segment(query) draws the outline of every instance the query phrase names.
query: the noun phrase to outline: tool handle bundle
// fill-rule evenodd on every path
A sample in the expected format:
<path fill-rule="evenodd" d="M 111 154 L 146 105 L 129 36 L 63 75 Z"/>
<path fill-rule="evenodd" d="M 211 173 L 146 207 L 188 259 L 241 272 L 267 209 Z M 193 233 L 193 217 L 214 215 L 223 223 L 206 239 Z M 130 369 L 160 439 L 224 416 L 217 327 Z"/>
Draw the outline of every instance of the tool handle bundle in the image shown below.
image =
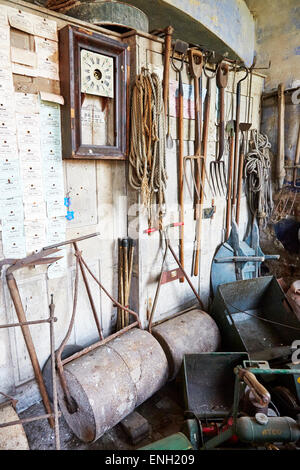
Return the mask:
<path fill-rule="evenodd" d="M 118 279 L 118 299 L 120 304 L 126 307 L 129 306 L 129 302 L 132 276 L 133 263 L 134 245 L 134 241 L 130 238 L 119 239 L 119 256 Z M 129 325 L 129 314 L 125 311 L 118 307 L 117 320 L 117 331 Z"/>
<path fill-rule="evenodd" d="M 165 192 L 167 176 L 166 173 L 166 141 L 165 116 L 161 81 L 156 73 L 151 73 L 146 69 L 143 68 L 141 74 L 137 76 L 133 90 L 131 108 L 131 132 L 129 162 L 129 182 L 132 188 L 140 191 L 142 196 L 142 201 L 148 211 L 148 216 L 150 227 L 152 218 L 152 206 L 155 196 L 157 201 L 160 221 L 165 212 Z"/>
<path fill-rule="evenodd" d="M 246 155 L 244 169 L 244 173 L 247 183 L 247 194 L 249 207 L 253 215 L 257 216 L 259 221 L 263 220 L 267 221 L 271 214 L 273 207 L 271 180 L 271 165 L 269 153 L 269 150 L 271 146 L 266 135 L 261 134 L 256 130 L 251 131 L 250 152 Z"/>

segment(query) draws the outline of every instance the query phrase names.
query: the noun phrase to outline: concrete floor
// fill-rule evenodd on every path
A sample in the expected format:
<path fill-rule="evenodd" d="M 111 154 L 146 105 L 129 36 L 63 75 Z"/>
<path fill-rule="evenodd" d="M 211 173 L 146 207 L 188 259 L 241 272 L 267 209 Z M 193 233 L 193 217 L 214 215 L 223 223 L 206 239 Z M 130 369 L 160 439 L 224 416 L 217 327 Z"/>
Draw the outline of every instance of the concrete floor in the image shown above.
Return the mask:
<path fill-rule="evenodd" d="M 81 442 L 73 433 L 62 416 L 59 419 L 60 442 L 61 450 L 129 450 L 138 448 L 172 434 L 180 430 L 183 422 L 183 405 L 180 393 L 181 387 L 175 382 L 171 382 L 136 409 L 143 417 L 147 419 L 150 425 L 150 433 L 148 438 L 143 440 L 136 445 L 132 444 L 120 424 L 111 429 L 95 442 L 89 444 Z M 55 450 L 55 439 L 54 432 L 50 427 L 47 420 L 41 420 L 23 425 L 29 444 L 30 450 Z M 27 418 L 36 416 L 46 413 L 41 402 L 36 404 L 19 414 L 19 418 Z"/>

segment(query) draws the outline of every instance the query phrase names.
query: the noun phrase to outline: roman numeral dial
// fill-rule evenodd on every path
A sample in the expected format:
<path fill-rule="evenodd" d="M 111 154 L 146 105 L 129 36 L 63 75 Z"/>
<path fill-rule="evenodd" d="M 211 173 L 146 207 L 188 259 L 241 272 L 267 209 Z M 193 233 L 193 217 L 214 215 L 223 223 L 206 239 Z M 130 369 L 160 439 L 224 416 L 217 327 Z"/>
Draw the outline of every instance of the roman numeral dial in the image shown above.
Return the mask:
<path fill-rule="evenodd" d="M 113 58 L 83 49 L 81 51 L 81 92 L 83 93 L 112 98 L 114 97 L 114 69 Z"/>

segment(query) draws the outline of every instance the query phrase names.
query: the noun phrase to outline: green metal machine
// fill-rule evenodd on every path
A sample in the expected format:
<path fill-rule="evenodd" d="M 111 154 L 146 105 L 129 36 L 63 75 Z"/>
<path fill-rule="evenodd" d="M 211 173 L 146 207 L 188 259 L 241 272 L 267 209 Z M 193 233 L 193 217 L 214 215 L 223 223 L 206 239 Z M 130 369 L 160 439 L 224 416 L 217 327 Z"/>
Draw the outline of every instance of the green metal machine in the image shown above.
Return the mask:
<path fill-rule="evenodd" d="M 244 361 L 243 366 L 236 366 L 234 369 L 235 378 L 234 389 L 234 400 L 232 408 L 227 415 L 216 429 L 216 436 L 203 441 L 203 428 L 200 420 L 196 418 L 186 420 L 183 427 L 182 432 L 174 434 L 166 438 L 148 445 L 139 450 L 208 450 L 216 448 L 229 441 L 234 442 L 248 446 L 253 446 L 259 447 L 276 443 L 280 444 L 285 443 L 297 443 L 300 439 L 300 413 L 297 417 L 297 421 L 289 417 L 268 416 L 263 412 L 258 412 L 253 416 L 240 416 L 240 412 L 239 408 L 241 400 L 245 393 L 246 387 L 251 391 L 253 399 L 262 410 L 270 403 L 271 398 L 269 393 L 263 385 L 256 379 L 256 375 L 262 376 L 275 375 L 287 376 L 300 375 L 300 370 L 295 368 L 287 369 L 271 369 L 267 367 L 252 367 L 251 361 Z"/>

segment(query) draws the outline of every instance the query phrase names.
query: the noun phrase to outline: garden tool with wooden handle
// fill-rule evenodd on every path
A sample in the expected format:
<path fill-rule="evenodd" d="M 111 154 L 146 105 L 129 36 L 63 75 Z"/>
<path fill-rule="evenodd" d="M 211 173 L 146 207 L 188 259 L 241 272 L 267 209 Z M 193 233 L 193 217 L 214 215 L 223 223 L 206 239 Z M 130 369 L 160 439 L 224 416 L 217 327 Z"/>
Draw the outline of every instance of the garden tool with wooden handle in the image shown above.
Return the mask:
<path fill-rule="evenodd" d="M 203 159 L 201 152 L 201 138 L 202 116 L 202 87 L 200 88 L 199 84 L 199 80 L 201 76 L 202 72 L 203 64 L 203 56 L 202 52 L 196 49 L 190 48 L 188 51 L 189 64 L 191 76 L 193 77 L 194 81 L 194 96 L 195 118 L 195 146 L 194 153 L 196 165 L 194 165 L 195 174 L 193 175 L 195 179 L 195 190 L 196 202 L 195 219 L 197 219 L 199 215 L 197 212 L 200 196 L 200 187 L 201 159 Z"/>
<path fill-rule="evenodd" d="M 179 76 L 179 87 L 178 91 L 179 105 L 179 119 L 178 126 L 179 153 L 178 168 L 178 185 L 179 195 L 180 217 L 180 221 L 182 225 L 180 225 L 179 255 L 180 262 L 184 267 L 184 203 L 183 182 L 184 176 L 183 167 L 184 151 L 183 144 L 184 146 L 183 123 L 183 94 L 182 73 L 184 62 L 185 56 L 188 48 L 188 44 L 184 42 L 177 39 L 174 44 L 172 58 L 172 64 L 174 69 L 178 72 Z M 174 55 L 176 52 L 180 58 L 180 66 L 176 65 Z M 184 277 L 180 278 L 180 282 L 184 282 Z"/>
<path fill-rule="evenodd" d="M 172 35 L 174 31 L 173 26 L 168 26 L 165 30 L 165 34 L 164 57 L 164 62 L 163 85 L 163 97 L 164 103 L 165 115 L 168 120 L 168 123 L 166 139 L 166 145 L 169 150 L 173 147 L 173 140 L 170 133 L 170 119 L 169 112 L 170 114 L 169 105 L 169 75 L 170 63 L 171 49 Z"/>
<path fill-rule="evenodd" d="M 218 126 L 219 140 L 219 146 L 218 155 L 215 161 L 211 161 L 210 166 L 210 179 L 212 183 L 214 194 L 217 195 L 217 188 L 220 196 L 226 194 L 226 184 L 225 163 L 222 159 L 224 151 L 225 143 L 225 89 L 228 82 L 228 78 L 229 68 L 227 64 L 223 62 L 221 62 L 218 67 L 216 76 L 217 84 L 219 91 L 219 122 Z"/>
<path fill-rule="evenodd" d="M 215 76 L 216 71 L 212 76 L 208 75 L 204 64 L 203 72 L 207 78 L 207 91 L 205 101 L 205 110 L 203 130 L 203 161 L 201 169 L 201 189 L 199 205 L 199 216 L 197 220 L 196 234 L 196 245 L 194 255 L 194 276 L 198 276 L 199 268 L 199 258 L 201 243 L 202 214 L 203 208 L 204 197 L 204 193 L 203 189 L 205 184 L 205 178 L 206 172 L 205 168 L 207 155 L 208 135 L 210 114 L 211 90 L 211 79 Z"/>
<path fill-rule="evenodd" d="M 232 203 L 232 210 L 235 210 L 236 205 L 237 191 L 237 175 L 238 171 L 239 151 L 239 141 L 240 119 L 240 112 L 241 90 L 241 82 L 247 78 L 249 71 L 247 67 L 243 66 L 240 70 L 245 70 L 245 76 L 240 79 L 237 84 L 236 97 L 236 109 L 235 132 L 235 136 L 234 157 L 233 180 Z"/>

